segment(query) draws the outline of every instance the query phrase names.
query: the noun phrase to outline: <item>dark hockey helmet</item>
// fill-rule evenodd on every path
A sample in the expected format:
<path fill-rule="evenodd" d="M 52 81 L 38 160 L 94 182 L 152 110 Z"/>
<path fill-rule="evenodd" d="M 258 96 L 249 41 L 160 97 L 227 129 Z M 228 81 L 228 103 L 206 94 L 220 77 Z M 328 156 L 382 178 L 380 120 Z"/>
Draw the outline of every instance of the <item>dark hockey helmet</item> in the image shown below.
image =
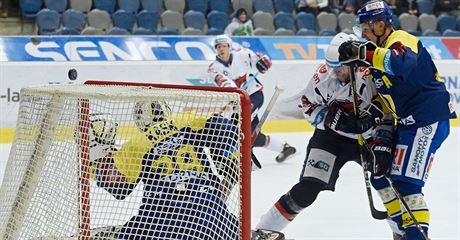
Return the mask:
<path fill-rule="evenodd" d="M 387 24 L 391 24 L 392 22 L 392 18 L 393 14 L 391 9 L 387 4 L 385 1 L 379 0 L 373 0 L 368 2 L 362 7 L 357 11 L 356 18 L 356 23 L 358 24 L 365 23 L 369 23 L 377 21 L 383 21 Z"/>

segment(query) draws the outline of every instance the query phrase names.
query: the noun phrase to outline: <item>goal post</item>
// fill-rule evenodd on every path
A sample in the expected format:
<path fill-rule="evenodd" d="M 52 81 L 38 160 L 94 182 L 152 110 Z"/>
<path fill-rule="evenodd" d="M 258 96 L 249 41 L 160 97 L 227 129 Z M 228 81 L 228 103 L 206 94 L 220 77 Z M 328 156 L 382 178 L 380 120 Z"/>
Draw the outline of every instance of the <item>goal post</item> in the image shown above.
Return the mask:
<path fill-rule="evenodd" d="M 5 239 L 239 239 L 250 240 L 250 227 L 251 103 L 248 95 L 241 89 L 176 85 L 100 81 L 89 81 L 81 85 L 57 85 L 22 89 L 16 130 L 0 192 L 0 238 Z"/>

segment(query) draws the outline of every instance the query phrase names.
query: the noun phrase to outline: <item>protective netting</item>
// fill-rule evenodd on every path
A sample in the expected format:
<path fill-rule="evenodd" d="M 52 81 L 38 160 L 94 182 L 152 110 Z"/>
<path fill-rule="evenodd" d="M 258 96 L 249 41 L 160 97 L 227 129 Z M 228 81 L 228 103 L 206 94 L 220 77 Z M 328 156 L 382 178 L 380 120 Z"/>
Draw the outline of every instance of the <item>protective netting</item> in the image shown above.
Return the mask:
<path fill-rule="evenodd" d="M 21 100 L 16 131 L 0 193 L 0 239 L 222 239 L 241 239 L 242 200 L 241 191 L 241 140 L 244 135 L 241 131 L 241 102 L 239 93 L 131 86 L 72 85 L 28 88 L 21 90 Z"/>

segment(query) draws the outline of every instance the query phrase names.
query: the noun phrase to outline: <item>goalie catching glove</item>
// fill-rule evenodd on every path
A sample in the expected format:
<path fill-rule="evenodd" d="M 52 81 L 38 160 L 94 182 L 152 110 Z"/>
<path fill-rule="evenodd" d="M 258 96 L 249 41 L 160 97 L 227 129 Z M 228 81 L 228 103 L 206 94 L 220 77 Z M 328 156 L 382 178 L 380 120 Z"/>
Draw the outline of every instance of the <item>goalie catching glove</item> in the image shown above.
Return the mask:
<path fill-rule="evenodd" d="M 365 42 L 353 41 L 348 41 L 341 44 L 339 48 L 339 61 L 343 64 L 348 66 L 359 67 L 361 66 L 368 67 L 372 65 L 372 58 L 373 54 L 377 47 L 374 43 L 369 41 Z"/>

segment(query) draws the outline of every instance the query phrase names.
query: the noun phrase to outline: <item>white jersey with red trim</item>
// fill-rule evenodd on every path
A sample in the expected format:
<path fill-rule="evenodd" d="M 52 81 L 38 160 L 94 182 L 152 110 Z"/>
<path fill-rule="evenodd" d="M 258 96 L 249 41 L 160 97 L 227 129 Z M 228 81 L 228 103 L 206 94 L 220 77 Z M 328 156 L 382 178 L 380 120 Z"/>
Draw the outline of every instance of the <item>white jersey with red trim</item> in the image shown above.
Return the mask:
<path fill-rule="evenodd" d="M 263 85 L 254 77 L 259 73 L 255 65 L 260 60 L 260 56 L 249 49 L 245 48 L 231 51 L 230 60 L 228 64 L 225 63 L 218 57 L 209 65 L 207 73 L 207 78 L 218 86 L 221 87 L 238 87 L 245 90 L 250 95 L 263 89 Z"/>
<path fill-rule="evenodd" d="M 307 99 L 307 105 L 303 107 L 303 114 L 308 121 L 316 128 L 324 130 L 325 129 L 324 122 L 329 106 L 333 103 L 337 103 L 346 109 L 353 109 L 353 97 L 351 85 L 351 81 L 345 84 L 339 81 L 331 69 L 325 65 L 321 65 L 314 74 L 303 93 L 303 94 Z M 371 104 L 373 98 L 378 95 L 375 85 L 369 75 L 369 71 L 365 68 L 361 67 L 355 72 L 357 86 L 356 87 L 360 104 L 359 106 L 362 113 L 367 106 Z M 358 135 L 335 131 L 339 134 L 351 138 L 356 139 Z M 363 134 L 366 137 L 370 136 L 371 130 L 370 130 Z"/>

